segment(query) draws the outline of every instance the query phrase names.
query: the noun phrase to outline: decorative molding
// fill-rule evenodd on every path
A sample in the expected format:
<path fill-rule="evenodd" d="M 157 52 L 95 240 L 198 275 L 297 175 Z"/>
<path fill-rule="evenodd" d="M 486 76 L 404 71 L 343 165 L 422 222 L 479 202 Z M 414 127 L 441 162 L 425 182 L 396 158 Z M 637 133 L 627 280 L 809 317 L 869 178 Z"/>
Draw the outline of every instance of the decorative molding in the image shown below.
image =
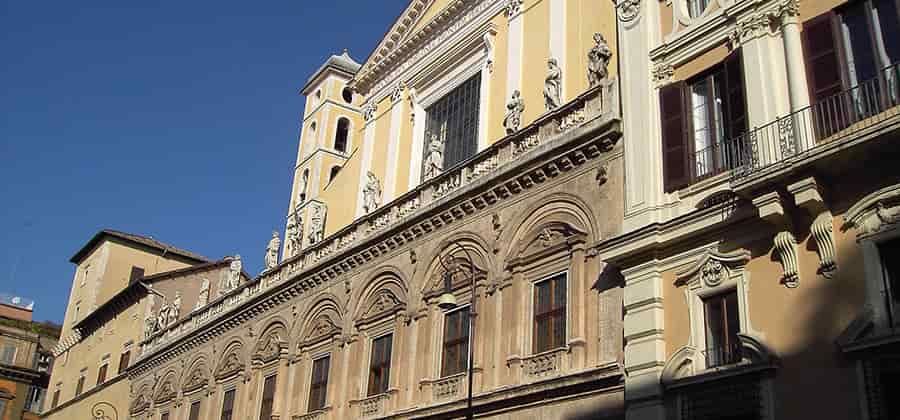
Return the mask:
<path fill-rule="evenodd" d="M 510 20 L 517 16 L 521 13 L 521 9 L 524 3 L 524 0 L 505 0 L 504 7 L 504 11 L 506 15 Z"/>
<path fill-rule="evenodd" d="M 620 0 L 616 6 L 618 16 L 620 21 L 627 23 L 635 19 L 639 16 L 641 8 L 641 0 Z"/>
<path fill-rule="evenodd" d="M 483 41 L 486 54 L 485 68 L 489 74 L 492 74 L 494 69 L 495 54 L 494 39 L 497 33 L 496 29 L 490 28 L 483 36 Z"/>
<path fill-rule="evenodd" d="M 522 368 L 526 376 L 531 379 L 537 379 L 556 375 L 561 373 L 563 369 L 565 356 L 569 353 L 569 349 L 564 347 L 530 356 L 526 356 L 522 358 Z"/>
<path fill-rule="evenodd" d="M 287 343 L 282 337 L 284 333 L 283 328 L 276 328 L 266 334 L 266 336 L 261 339 L 254 352 L 253 360 L 264 363 L 268 363 L 281 357 L 287 348 Z"/>
<path fill-rule="evenodd" d="M 798 258 L 796 249 L 797 242 L 793 234 L 789 231 L 781 231 L 775 235 L 773 252 L 782 264 L 783 268 L 783 274 L 780 282 L 789 288 L 795 288 L 799 286 Z"/>
<path fill-rule="evenodd" d="M 811 234 L 816 244 L 816 251 L 819 257 L 820 264 L 817 272 L 827 278 L 831 279 L 837 267 L 835 259 L 835 243 L 833 233 L 833 218 L 831 213 L 827 211 L 822 211 L 813 222 L 810 229 Z"/>
<path fill-rule="evenodd" d="M 157 404 L 161 404 L 175 399 L 177 395 L 177 391 L 173 382 L 174 380 L 172 376 L 170 376 L 163 381 L 159 386 L 153 400 Z"/>
<path fill-rule="evenodd" d="M 660 63 L 655 63 L 651 71 L 651 78 L 653 82 L 656 86 L 660 86 L 670 83 L 674 74 L 674 67 L 670 64 L 664 62 Z"/>
<path fill-rule="evenodd" d="M 858 230 L 857 237 L 858 239 L 895 227 L 900 221 L 900 184 L 896 184 L 871 193 L 852 206 L 844 215 L 845 223 L 841 226 L 843 231 L 853 228 Z"/>
<path fill-rule="evenodd" d="M 396 84 L 391 93 L 390 99 L 392 103 L 397 103 L 402 99 L 404 90 L 406 89 L 406 84 L 401 81 Z"/>
<path fill-rule="evenodd" d="M 214 377 L 217 379 L 222 379 L 230 377 L 242 371 L 245 366 L 241 359 L 239 354 L 241 350 L 240 346 L 231 348 L 227 354 L 222 359 L 215 373 Z"/>
<path fill-rule="evenodd" d="M 466 373 L 459 374 L 439 379 L 432 384 L 432 396 L 435 401 L 454 399 L 460 396 L 465 387 L 464 380 L 466 377 Z"/>
<path fill-rule="evenodd" d="M 364 121 L 369 122 L 374 118 L 375 113 L 377 109 L 377 105 L 373 99 L 371 99 L 365 103 L 362 108 L 362 112 Z"/>
<path fill-rule="evenodd" d="M 206 386 L 208 382 L 205 365 L 201 363 L 193 368 L 182 386 L 182 392 L 188 392 L 196 390 Z"/>
<path fill-rule="evenodd" d="M 743 268 L 750 259 L 750 253 L 747 251 L 738 251 L 731 253 L 723 253 L 713 250 L 708 250 L 704 255 L 693 264 L 683 270 L 676 272 L 675 286 L 680 286 L 691 284 L 696 284 L 705 287 L 714 287 L 718 286 L 731 277 L 733 273 L 742 270 Z"/>

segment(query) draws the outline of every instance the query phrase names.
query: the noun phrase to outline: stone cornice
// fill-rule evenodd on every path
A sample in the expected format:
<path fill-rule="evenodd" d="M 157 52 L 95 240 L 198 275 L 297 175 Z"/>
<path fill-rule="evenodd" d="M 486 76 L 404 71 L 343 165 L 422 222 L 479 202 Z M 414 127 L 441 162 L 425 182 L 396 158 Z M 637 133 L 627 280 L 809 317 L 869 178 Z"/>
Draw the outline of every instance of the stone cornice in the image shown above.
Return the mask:
<path fill-rule="evenodd" d="M 368 215 L 261 275 L 257 280 L 237 290 L 219 304 L 198 312 L 166 333 L 143 343 L 141 356 L 129 372 L 132 377 L 139 376 L 188 351 L 300 296 L 369 266 L 372 261 L 400 249 L 410 242 L 426 237 L 445 226 L 477 214 L 487 215 L 494 203 L 511 198 L 598 158 L 610 150 L 621 135 L 616 81 L 610 81 L 604 85 L 591 90 L 555 111 L 547 114 L 519 132 L 500 140 L 488 149 Z M 568 115 L 576 112 L 582 115 L 581 123 L 570 126 L 563 124 Z M 418 203 L 413 208 L 405 207 L 410 200 Z M 523 149 L 522 142 L 532 144 L 528 149 Z"/>

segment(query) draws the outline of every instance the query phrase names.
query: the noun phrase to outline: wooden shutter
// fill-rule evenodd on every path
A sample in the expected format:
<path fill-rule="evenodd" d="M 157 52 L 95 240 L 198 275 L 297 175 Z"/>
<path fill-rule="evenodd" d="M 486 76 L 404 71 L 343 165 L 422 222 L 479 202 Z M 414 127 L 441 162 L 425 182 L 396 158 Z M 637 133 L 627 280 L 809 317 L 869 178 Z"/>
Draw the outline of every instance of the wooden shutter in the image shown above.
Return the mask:
<path fill-rule="evenodd" d="M 101 385 L 102 384 L 106 381 L 106 377 L 108 368 L 108 364 L 103 364 L 100 368 L 98 372 L 97 381 L 97 385 Z"/>
<path fill-rule="evenodd" d="M 811 99 L 817 102 L 842 90 L 841 64 L 838 40 L 838 29 L 835 23 L 836 18 L 832 11 L 803 23 L 803 42 L 807 75 Z"/>
<path fill-rule="evenodd" d="M 744 82 L 742 62 L 742 53 L 741 49 L 737 49 L 730 54 L 726 59 L 724 63 L 725 77 L 725 91 L 726 111 L 725 119 L 726 124 L 726 141 L 736 138 L 747 131 L 748 125 L 746 107 L 745 82 Z"/>
<path fill-rule="evenodd" d="M 125 352 L 120 356 L 120 359 L 118 369 L 118 373 L 122 373 L 129 366 L 130 360 L 130 350 Z"/>
<path fill-rule="evenodd" d="M 684 97 L 685 85 L 682 81 L 660 88 L 661 125 L 664 179 L 664 187 L 666 192 L 670 192 L 687 185 L 689 181 L 689 144 L 687 135 L 688 129 L 688 121 Z"/>

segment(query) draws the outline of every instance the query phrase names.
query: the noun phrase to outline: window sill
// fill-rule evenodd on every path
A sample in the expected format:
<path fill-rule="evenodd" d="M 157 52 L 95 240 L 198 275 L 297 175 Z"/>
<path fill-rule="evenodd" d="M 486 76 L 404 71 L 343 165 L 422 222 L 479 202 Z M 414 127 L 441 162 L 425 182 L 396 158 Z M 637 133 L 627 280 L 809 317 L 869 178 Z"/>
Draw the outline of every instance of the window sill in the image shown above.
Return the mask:
<path fill-rule="evenodd" d="M 332 410 L 332 407 L 326 405 L 325 407 L 315 410 L 314 410 L 302 415 L 294 415 L 291 420 L 322 420 L 326 418 L 328 413 Z"/>

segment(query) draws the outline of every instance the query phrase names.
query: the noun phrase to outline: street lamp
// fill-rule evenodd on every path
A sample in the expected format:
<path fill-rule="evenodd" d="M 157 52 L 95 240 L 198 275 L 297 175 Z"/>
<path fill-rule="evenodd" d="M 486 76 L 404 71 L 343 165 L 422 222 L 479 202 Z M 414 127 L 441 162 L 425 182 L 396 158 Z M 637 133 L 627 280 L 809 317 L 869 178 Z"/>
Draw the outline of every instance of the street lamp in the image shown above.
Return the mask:
<path fill-rule="evenodd" d="M 468 383 L 467 392 L 468 390 L 466 417 L 468 419 L 474 419 L 473 405 L 473 389 L 474 353 L 473 346 L 475 327 L 474 321 L 476 316 L 475 306 L 476 302 L 476 286 L 474 268 L 474 264 L 469 251 L 458 242 L 454 241 L 451 244 L 462 250 L 469 268 L 469 278 L 471 290 L 471 300 L 467 318 L 469 323 L 468 352 L 468 365 L 467 369 Z M 450 310 L 458 306 L 455 295 L 452 292 L 452 285 L 453 273 L 455 270 L 445 264 L 443 260 L 439 258 L 439 261 L 444 271 L 442 277 L 444 284 L 444 293 L 439 297 L 438 306 L 445 311 Z M 452 253 L 447 253 L 451 260 L 456 258 L 452 256 Z"/>

